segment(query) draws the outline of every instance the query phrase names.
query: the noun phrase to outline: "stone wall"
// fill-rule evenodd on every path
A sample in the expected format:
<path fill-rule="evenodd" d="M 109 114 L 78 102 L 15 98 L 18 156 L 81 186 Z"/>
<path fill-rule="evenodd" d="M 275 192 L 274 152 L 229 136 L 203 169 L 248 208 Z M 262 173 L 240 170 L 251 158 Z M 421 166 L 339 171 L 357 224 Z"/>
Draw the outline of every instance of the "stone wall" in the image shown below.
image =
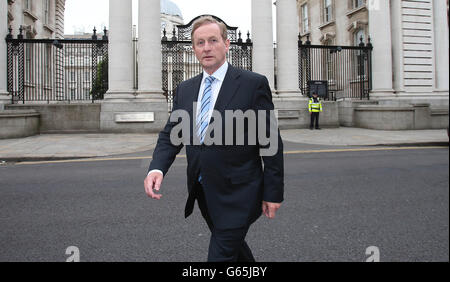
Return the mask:
<path fill-rule="evenodd" d="M 0 139 L 13 138 L 18 138 L 30 136 L 34 135 L 39 133 L 39 118 L 40 114 L 34 110 L 4 110 L 0 112 Z"/>
<path fill-rule="evenodd" d="M 274 102 L 278 119 L 279 129 L 286 129 L 309 128 L 310 122 L 310 116 L 308 108 L 308 100 L 304 99 L 299 101 L 294 102 L 288 101 L 283 101 L 278 99 L 274 99 Z M 320 114 L 319 121 L 320 126 L 326 128 L 339 127 L 339 120 L 338 103 L 331 101 L 323 101 L 323 112 Z"/>
<path fill-rule="evenodd" d="M 449 127 L 449 110 L 448 105 L 432 105 L 418 101 L 409 103 L 405 101 L 401 103 L 397 100 L 390 103 L 386 101 L 338 101 L 339 123 L 342 126 L 355 127 L 384 130 L 409 130 L 432 129 L 444 129 Z"/>
<path fill-rule="evenodd" d="M 53 104 L 45 105 L 7 105 L 4 107 L 8 110 L 35 110 L 40 113 L 40 126 L 39 128 L 41 133 L 73 132 L 100 132 L 100 104 L 69 104 L 61 105 Z"/>

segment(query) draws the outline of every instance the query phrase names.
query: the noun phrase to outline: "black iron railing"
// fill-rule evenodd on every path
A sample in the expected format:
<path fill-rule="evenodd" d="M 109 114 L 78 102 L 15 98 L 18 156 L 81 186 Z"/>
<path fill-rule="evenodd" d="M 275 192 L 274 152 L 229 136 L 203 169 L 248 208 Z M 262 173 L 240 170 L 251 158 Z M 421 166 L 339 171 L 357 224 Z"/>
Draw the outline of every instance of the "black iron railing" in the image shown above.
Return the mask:
<path fill-rule="evenodd" d="M 371 43 L 364 44 L 361 39 L 359 46 L 333 46 L 311 45 L 308 39 L 304 44 L 301 40 L 298 45 L 299 67 L 299 86 L 303 95 L 310 96 L 310 81 L 327 81 L 329 94 L 325 99 L 334 100 L 344 98 L 348 98 L 369 99 L 369 93 L 372 88 L 372 67 L 371 56 L 373 47 Z"/>
<path fill-rule="evenodd" d="M 24 39 L 21 30 L 17 38 L 12 38 L 11 29 L 6 39 L 7 47 L 7 71 L 8 91 L 12 97 L 12 103 L 64 101 L 70 102 L 85 101 L 92 101 L 102 99 L 108 88 L 108 38 L 104 29 L 104 36 L 97 40 L 96 29 L 91 39 Z"/>

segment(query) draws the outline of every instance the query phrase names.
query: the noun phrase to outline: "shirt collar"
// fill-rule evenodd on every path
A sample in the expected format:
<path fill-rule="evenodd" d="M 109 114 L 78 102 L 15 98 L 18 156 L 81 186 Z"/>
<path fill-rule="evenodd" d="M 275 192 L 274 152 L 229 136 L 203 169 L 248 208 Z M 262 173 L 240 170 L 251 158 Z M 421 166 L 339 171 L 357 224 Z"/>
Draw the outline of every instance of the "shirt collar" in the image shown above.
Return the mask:
<path fill-rule="evenodd" d="M 228 68 L 228 63 L 226 60 L 223 65 L 212 74 L 211 76 L 213 76 L 216 80 L 223 81 L 227 72 Z M 203 71 L 203 75 L 202 84 L 206 78 L 206 77 L 210 76 L 204 69 Z"/>

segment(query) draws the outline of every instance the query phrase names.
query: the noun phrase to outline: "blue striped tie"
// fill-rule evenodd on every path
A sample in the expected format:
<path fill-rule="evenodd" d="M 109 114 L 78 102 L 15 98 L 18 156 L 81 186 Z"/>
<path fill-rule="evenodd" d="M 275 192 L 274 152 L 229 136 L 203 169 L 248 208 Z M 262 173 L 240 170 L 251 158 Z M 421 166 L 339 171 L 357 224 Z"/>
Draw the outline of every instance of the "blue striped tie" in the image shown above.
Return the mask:
<path fill-rule="evenodd" d="M 212 99 L 212 83 L 215 79 L 214 77 L 210 76 L 205 79 L 205 87 L 203 93 L 203 95 L 201 101 L 201 106 L 200 115 L 199 115 L 197 120 L 198 134 L 201 143 L 203 143 L 206 132 L 209 122 L 209 117 L 208 113 L 211 106 Z"/>

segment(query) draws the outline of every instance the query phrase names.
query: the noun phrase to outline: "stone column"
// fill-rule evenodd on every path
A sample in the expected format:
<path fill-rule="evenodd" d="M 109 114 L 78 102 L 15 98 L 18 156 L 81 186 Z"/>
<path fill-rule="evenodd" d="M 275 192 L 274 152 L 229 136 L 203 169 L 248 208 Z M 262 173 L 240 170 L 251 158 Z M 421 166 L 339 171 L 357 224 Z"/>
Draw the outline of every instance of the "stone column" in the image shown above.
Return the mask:
<path fill-rule="evenodd" d="M 300 97 L 299 82 L 298 47 L 298 35 L 299 27 L 297 11 L 297 5 L 295 0 L 280 0 L 276 1 L 277 23 L 277 92 L 280 96 L 291 97 Z"/>
<path fill-rule="evenodd" d="M 122 101 L 125 99 L 134 99 L 133 91 L 133 59 L 132 36 L 132 5 L 131 1 L 117 0 L 109 0 L 109 23 L 110 27 L 109 36 L 109 66 L 108 64 L 109 70 L 109 88 L 104 98 L 106 102 L 108 100 Z"/>
<path fill-rule="evenodd" d="M 251 4 L 252 22 L 253 52 L 253 71 L 265 75 L 269 81 L 271 89 L 274 89 L 274 63 L 273 40 L 272 11 L 272 0 L 252 0 Z"/>
<path fill-rule="evenodd" d="M 160 28 L 161 24 L 160 11 L 160 0 L 139 0 L 139 20 L 138 24 L 139 30 L 138 51 L 138 72 L 139 76 L 138 81 L 138 94 L 136 98 L 141 99 L 161 101 L 159 100 L 165 100 L 162 89 L 162 82 L 161 49 L 161 33 Z"/>
<path fill-rule="evenodd" d="M 139 91 L 134 90 L 133 64 L 132 31 L 132 5 L 130 0 L 110 0 L 109 62 L 109 89 L 101 106 L 100 127 L 103 132 L 145 133 L 152 132 L 159 132 L 164 126 L 168 118 L 168 109 L 167 102 L 162 92 L 160 20 L 160 0 L 139 0 L 139 14 L 138 69 Z"/>
<path fill-rule="evenodd" d="M 7 46 L 5 40 L 4 40 L 8 33 L 7 19 L 8 7 L 8 1 L 0 1 L 0 110 L 2 110 L 4 104 L 8 104 L 12 101 L 7 91 L 7 55 L 6 57 L 7 51 Z"/>
<path fill-rule="evenodd" d="M 446 1 L 432 1 L 433 6 L 434 34 L 434 44 L 435 72 L 435 91 L 440 92 L 445 92 L 448 99 L 449 87 L 449 53 L 448 55 L 449 47 L 449 31 L 447 17 L 447 8 Z"/>
<path fill-rule="evenodd" d="M 277 48 L 276 52 L 277 68 L 277 89 L 273 99 L 276 111 L 276 115 L 278 119 L 278 124 L 280 129 L 297 128 L 305 128 L 309 122 L 309 116 L 307 106 L 307 99 L 301 95 L 299 87 L 298 41 L 298 37 L 299 25 L 297 11 L 297 0 L 277 0 L 275 4 L 276 5 L 277 25 Z"/>
<path fill-rule="evenodd" d="M 370 94 L 370 98 L 392 98 L 394 93 L 393 86 L 393 77 L 392 66 L 393 68 L 392 51 L 391 24 L 391 12 L 389 0 L 379 0 L 379 4 L 373 7 L 369 7 L 369 34 L 372 40 L 373 47 L 372 58 L 372 81 L 373 88 Z"/>
<path fill-rule="evenodd" d="M 397 95 L 405 91 L 404 86 L 404 75 L 403 52 L 404 48 L 403 47 L 404 42 L 403 41 L 402 14 L 402 1 L 395 1 L 391 3 L 391 22 L 392 44 L 392 51 L 393 89 Z"/>

